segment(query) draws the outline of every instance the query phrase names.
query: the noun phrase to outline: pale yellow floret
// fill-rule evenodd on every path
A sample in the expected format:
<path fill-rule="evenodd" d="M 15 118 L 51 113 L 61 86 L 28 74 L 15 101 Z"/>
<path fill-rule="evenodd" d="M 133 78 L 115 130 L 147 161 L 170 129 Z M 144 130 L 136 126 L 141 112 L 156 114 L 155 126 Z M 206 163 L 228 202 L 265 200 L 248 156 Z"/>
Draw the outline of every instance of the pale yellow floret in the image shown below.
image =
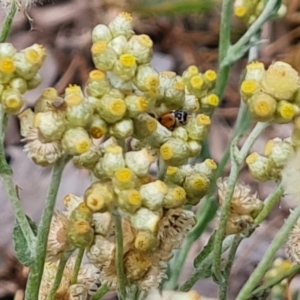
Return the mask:
<path fill-rule="evenodd" d="M 246 7 L 242 6 L 239 6 L 234 8 L 234 12 L 235 16 L 240 17 L 238 18 L 243 18 L 246 14 Z"/>
<path fill-rule="evenodd" d="M 204 74 L 205 79 L 209 82 L 213 82 L 215 81 L 217 77 L 217 73 L 213 70 L 207 70 Z"/>
<path fill-rule="evenodd" d="M 12 59 L 10 58 L 5 57 L 0 59 L 0 72 L 7 73 L 5 74 L 10 74 L 14 72 L 15 71 L 15 67 Z"/>
<path fill-rule="evenodd" d="M 190 83 L 192 87 L 192 88 L 196 89 L 200 89 L 203 86 L 204 82 L 204 81 L 201 75 L 197 75 L 193 76 L 190 80 Z"/>

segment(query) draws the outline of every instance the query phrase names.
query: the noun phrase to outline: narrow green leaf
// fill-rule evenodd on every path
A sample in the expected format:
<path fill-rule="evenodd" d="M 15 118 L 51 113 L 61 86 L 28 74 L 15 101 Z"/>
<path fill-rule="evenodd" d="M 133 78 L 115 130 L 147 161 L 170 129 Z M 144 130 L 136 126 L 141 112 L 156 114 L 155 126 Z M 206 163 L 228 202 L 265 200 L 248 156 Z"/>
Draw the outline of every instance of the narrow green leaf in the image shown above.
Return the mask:
<path fill-rule="evenodd" d="M 32 250 L 34 245 L 28 245 L 18 222 L 14 228 L 13 235 L 14 246 L 16 254 L 17 259 L 25 266 L 29 266 L 31 264 L 33 256 L 31 250 L 31 248 Z M 37 234 L 37 225 L 27 216 L 28 221 L 30 226 L 32 230 L 35 235 Z"/>
<path fill-rule="evenodd" d="M 207 244 L 203 249 L 197 256 L 194 261 L 194 267 L 197 268 L 201 263 L 213 250 L 214 239 L 215 235 L 215 230 L 214 232 L 211 236 Z"/>

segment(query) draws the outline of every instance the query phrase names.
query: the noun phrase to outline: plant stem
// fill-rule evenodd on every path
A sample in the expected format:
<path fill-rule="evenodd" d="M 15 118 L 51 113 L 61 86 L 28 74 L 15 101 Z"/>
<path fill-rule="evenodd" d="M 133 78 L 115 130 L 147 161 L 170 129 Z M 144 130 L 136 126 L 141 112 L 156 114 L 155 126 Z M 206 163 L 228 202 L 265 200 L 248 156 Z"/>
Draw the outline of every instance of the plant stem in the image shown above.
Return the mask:
<path fill-rule="evenodd" d="M 273 208 L 276 203 L 280 200 L 284 191 L 281 182 L 272 193 L 265 199 L 263 208 L 255 219 L 254 222 L 255 225 L 259 225 L 269 214 Z"/>
<path fill-rule="evenodd" d="M 234 261 L 235 255 L 239 245 L 243 238 L 242 236 L 237 234 L 238 235 L 235 235 L 234 239 L 230 248 L 227 260 L 227 262 L 224 269 L 224 276 L 223 274 L 224 279 L 219 286 L 219 299 L 222 300 L 226 300 L 227 298 L 227 293 L 229 285 L 230 274 L 232 266 Z"/>
<path fill-rule="evenodd" d="M 265 22 L 273 15 L 276 9 L 280 3 L 282 1 L 278 0 L 270 0 L 266 2 L 266 6 L 262 12 L 255 21 L 248 29 L 242 37 L 233 45 L 229 47 L 226 58 L 222 61 L 222 63 L 221 67 L 224 67 L 232 65 L 238 59 L 247 51 L 247 45 L 253 36 L 257 34 L 258 31 L 260 31 Z"/>
<path fill-rule="evenodd" d="M 200 264 L 187 281 L 180 287 L 180 291 L 184 291 L 185 292 L 189 291 L 200 278 L 202 278 L 203 273 L 207 270 L 211 268 L 212 263 L 213 259 L 213 253 L 211 252 Z M 222 246 L 222 253 L 226 251 L 232 244 L 235 237 L 235 235 L 230 235 L 224 239 Z"/>
<path fill-rule="evenodd" d="M 158 170 L 157 179 L 162 180 L 163 180 L 164 177 L 167 169 L 167 167 L 165 162 L 160 156 L 158 162 Z"/>
<path fill-rule="evenodd" d="M 222 2 L 220 26 L 219 49 L 219 66 L 218 75 L 215 92 L 221 99 L 228 81 L 228 77 L 230 69 L 230 66 L 222 67 L 222 62 L 225 58 L 227 56 L 228 50 L 230 46 L 230 36 L 231 22 L 232 0 L 223 0 Z"/>
<path fill-rule="evenodd" d="M 34 260 L 31 266 L 26 288 L 25 296 L 25 300 L 29 300 L 38 299 L 39 288 L 42 277 L 44 266 L 45 259 L 46 255 L 47 241 L 50 228 L 50 225 L 56 200 L 58 190 L 62 175 L 63 170 L 66 164 L 68 159 L 63 157 L 57 161 L 53 168 L 51 182 L 49 187 L 43 212 L 40 224 L 38 230 L 35 252 Z"/>
<path fill-rule="evenodd" d="M 58 267 L 56 273 L 54 281 L 50 291 L 47 297 L 47 300 L 54 300 L 58 289 L 62 279 L 65 266 L 68 260 L 72 253 L 72 251 L 66 251 L 68 252 L 64 252 L 60 259 Z"/>
<path fill-rule="evenodd" d="M 199 237 L 203 232 L 206 228 L 208 223 L 211 221 L 214 216 L 217 209 L 216 203 L 206 198 L 205 198 L 203 203 L 198 210 L 197 221 L 196 225 L 188 235 L 182 248 L 175 256 L 173 260 L 170 264 L 170 276 L 168 281 L 164 285 L 164 289 L 171 290 L 176 289 L 178 283 L 178 279 L 180 275 L 187 257 L 189 251 L 192 245 Z"/>
<path fill-rule="evenodd" d="M 109 287 L 105 284 L 101 286 L 93 296 L 91 300 L 101 300 L 105 294 L 109 291 Z"/>
<path fill-rule="evenodd" d="M 4 143 L 6 130 L 7 127 L 8 117 L 4 112 L 0 104 L 0 179 L 2 182 L 10 201 L 19 226 L 27 243 L 28 247 L 30 247 L 32 253 L 35 242 L 35 237 L 33 232 L 31 228 L 21 205 L 21 202 L 19 198 L 17 188 L 13 182 L 12 177 L 12 171 L 9 165 L 6 160 L 5 155 Z"/>
<path fill-rule="evenodd" d="M 118 279 L 119 290 L 120 296 L 120 300 L 125 300 L 126 296 L 126 286 L 125 281 L 126 283 L 123 267 L 123 237 L 121 219 L 120 215 L 116 212 L 112 213 L 115 225 L 116 239 L 116 267 Z"/>
<path fill-rule="evenodd" d="M 17 6 L 16 1 L 11 1 L 11 5 L 10 5 L 8 14 L 6 16 L 3 24 L 2 27 L 0 35 L 0 43 L 1 43 L 5 42 L 10 31 L 15 14 L 17 10 Z"/>
<path fill-rule="evenodd" d="M 77 281 L 77 279 L 81 264 L 85 250 L 85 248 L 80 248 L 77 254 L 77 255 L 76 259 L 72 276 L 71 280 L 71 284 L 75 284 Z"/>
<path fill-rule="evenodd" d="M 244 300 L 248 299 L 251 293 L 256 286 L 264 275 L 271 263 L 275 257 L 278 250 L 285 241 L 287 240 L 288 236 L 294 225 L 300 216 L 300 207 L 298 207 L 293 211 L 291 212 L 288 218 L 285 223 L 280 230 L 276 235 L 259 264 L 241 290 L 236 299 L 237 300 Z"/>
<path fill-rule="evenodd" d="M 259 122 L 254 128 L 244 143 L 237 157 L 235 155 L 237 145 L 237 136 L 231 145 L 231 155 L 232 165 L 230 175 L 228 179 L 228 184 L 223 204 L 221 208 L 220 219 L 218 228 L 216 234 L 214 246 L 213 272 L 217 280 L 221 283 L 221 262 L 222 246 L 222 242 L 225 236 L 227 220 L 229 215 L 230 209 L 231 200 L 239 173 L 241 167 L 243 163 L 245 158 L 256 139 L 260 134 L 270 123 L 263 123 Z"/>

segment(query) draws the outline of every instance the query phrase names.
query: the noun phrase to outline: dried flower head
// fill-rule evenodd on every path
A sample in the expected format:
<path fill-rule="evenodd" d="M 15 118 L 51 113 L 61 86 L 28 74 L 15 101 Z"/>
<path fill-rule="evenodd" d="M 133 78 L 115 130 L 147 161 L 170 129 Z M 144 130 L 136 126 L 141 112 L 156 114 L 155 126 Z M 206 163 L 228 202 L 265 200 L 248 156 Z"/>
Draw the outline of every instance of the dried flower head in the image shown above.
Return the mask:
<path fill-rule="evenodd" d="M 300 219 L 298 219 L 291 232 L 286 243 L 287 251 L 288 256 L 291 261 L 296 263 L 299 264 L 300 262 Z"/>

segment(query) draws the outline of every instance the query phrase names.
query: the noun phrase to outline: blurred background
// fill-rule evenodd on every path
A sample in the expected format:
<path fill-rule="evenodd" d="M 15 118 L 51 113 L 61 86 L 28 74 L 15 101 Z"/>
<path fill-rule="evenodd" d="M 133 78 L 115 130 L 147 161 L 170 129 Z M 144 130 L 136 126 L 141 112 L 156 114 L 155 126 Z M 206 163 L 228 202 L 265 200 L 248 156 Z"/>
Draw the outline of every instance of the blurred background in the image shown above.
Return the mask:
<path fill-rule="evenodd" d="M 61 94 L 70 83 L 83 86 L 93 65 L 90 53 L 91 41 L 91 33 L 94 26 L 100 23 L 107 24 L 121 11 L 132 12 L 134 19 L 134 29 L 137 34 L 148 34 L 154 42 L 154 52 L 153 65 L 159 71 L 171 70 L 181 75 L 184 69 L 193 64 L 198 66 L 201 72 L 210 69 L 217 70 L 218 44 L 220 22 L 221 0 L 121 0 L 117 1 L 107 0 L 70 0 L 44 1 L 40 0 L 26 12 L 20 12 L 16 15 L 8 41 L 12 43 L 18 50 L 36 43 L 43 44 L 47 51 L 47 59 L 41 71 L 43 81 L 40 87 L 26 94 L 27 107 L 31 107 L 45 87 L 55 87 Z M 28 215 L 35 221 L 39 221 L 51 173 L 51 168 L 42 168 L 34 164 L 28 159 L 23 151 L 18 121 L 15 116 L 10 119 L 5 145 L 8 159 L 14 171 L 14 180 L 19 189 L 22 204 Z M 276 60 L 281 60 L 289 63 L 300 72 L 300 0 L 286 0 L 287 14 L 283 19 L 273 21 L 262 27 L 262 41 L 259 52 L 259 57 L 267 66 Z M 294 204 L 287 200 L 283 200 L 265 222 L 249 240 L 245 240 L 241 245 L 232 273 L 230 296 L 232 300 L 257 264 L 275 234 Z M 24 289 L 27 273 L 18 263 L 14 256 L 12 241 L 12 233 L 15 221 L 10 204 L 0 183 L 0 300 L 12 299 L 17 290 Z M 220 106 L 215 112 L 209 139 L 213 159 L 218 162 L 222 156 L 237 115 L 240 99 L 238 86 L 241 74 L 247 62 L 247 57 L 243 57 L 232 69 L 229 83 Z M 69 193 L 82 194 L 89 182 L 89 174 L 85 171 L 77 169 L 70 163 L 65 170 L 57 201 L 57 207 L 61 209 L 63 197 Z M 276 137 L 286 137 L 290 135 L 291 129 L 289 125 L 277 125 L 269 128 L 258 140 L 254 147 L 256 151 L 261 152 L 267 140 Z M 254 191 L 258 192 L 260 199 L 264 199 L 273 188 L 272 183 L 258 184 L 253 181 L 245 168 L 241 175 L 241 180 L 251 185 Z M 203 235 L 192 248 L 185 268 L 182 273 L 181 281 L 191 273 L 193 258 L 209 237 L 209 233 Z M 201 294 L 210 297 L 215 297 L 217 293 L 216 287 L 212 281 L 202 280 L 195 287 Z M 232 44 L 246 31 L 245 24 L 232 17 Z M 5 4 L 0 13 L 1 24 L 5 15 Z M 284 248 L 277 256 L 285 257 Z M 291 286 L 299 286 L 295 278 Z"/>

